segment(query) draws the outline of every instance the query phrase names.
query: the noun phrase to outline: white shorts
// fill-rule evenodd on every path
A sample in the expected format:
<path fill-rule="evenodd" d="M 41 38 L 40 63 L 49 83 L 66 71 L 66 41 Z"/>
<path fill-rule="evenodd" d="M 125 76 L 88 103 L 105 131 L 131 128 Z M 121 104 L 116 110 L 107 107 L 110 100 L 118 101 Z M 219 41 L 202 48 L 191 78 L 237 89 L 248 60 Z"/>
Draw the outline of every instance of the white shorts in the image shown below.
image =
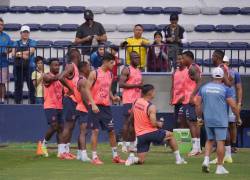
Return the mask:
<path fill-rule="evenodd" d="M 8 68 L 7 67 L 3 67 L 1 68 L 0 66 L 0 83 L 3 84 L 7 83 L 8 81 Z"/>

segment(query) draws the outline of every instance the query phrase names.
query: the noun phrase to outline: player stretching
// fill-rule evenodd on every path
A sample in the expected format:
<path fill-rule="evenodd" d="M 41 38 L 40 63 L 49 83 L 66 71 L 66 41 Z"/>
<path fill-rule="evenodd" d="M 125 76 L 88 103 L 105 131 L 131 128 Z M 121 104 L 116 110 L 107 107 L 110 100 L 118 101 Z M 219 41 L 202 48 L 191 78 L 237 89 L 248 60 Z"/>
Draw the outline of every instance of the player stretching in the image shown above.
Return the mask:
<path fill-rule="evenodd" d="M 131 61 L 130 66 L 125 66 L 122 71 L 119 83 L 119 87 L 124 89 L 123 90 L 122 100 L 123 104 L 123 110 L 124 120 L 123 125 L 124 123 L 123 130 L 123 144 L 122 148 L 123 152 L 127 152 L 127 150 L 131 151 L 135 151 L 135 142 L 129 142 L 129 140 L 126 136 L 127 132 L 126 125 L 127 119 L 129 118 L 132 105 L 135 101 L 137 99 L 141 97 L 141 92 L 140 88 L 142 87 L 142 77 L 141 72 L 138 66 L 140 63 L 140 57 L 137 52 L 133 51 L 130 53 L 130 57 Z M 127 144 L 129 144 L 129 148 L 127 148 Z"/>
<path fill-rule="evenodd" d="M 111 71 L 114 65 L 115 58 L 111 53 L 105 52 L 103 59 L 102 66 L 96 70 L 91 72 L 89 76 L 88 81 L 87 91 L 90 103 L 91 103 L 91 107 L 89 111 L 89 117 L 91 121 L 92 125 L 92 135 L 91 139 L 92 149 L 92 163 L 97 165 L 104 164 L 99 158 L 96 151 L 97 149 L 98 137 L 99 129 L 100 125 L 102 129 L 108 131 L 110 143 L 112 150 L 113 159 L 113 163 L 124 163 L 125 161 L 121 159 L 117 152 L 117 148 L 116 139 L 114 128 L 114 124 L 112 116 L 111 109 L 110 105 L 111 105 L 110 99 L 115 102 L 120 101 L 119 96 L 113 96 L 111 89 L 112 81 L 112 75 Z"/>
<path fill-rule="evenodd" d="M 156 106 L 151 103 L 155 96 L 155 90 L 153 85 L 147 84 L 142 87 L 142 98 L 137 99 L 133 105 L 131 113 L 130 119 L 133 123 L 136 136 L 138 141 L 137 146 L 137 152 L 138 158 L 136 157 L 128 159 L 130 161 L 125 161 L 127 166 L 134 164 L 143 164 L 145 160 L 146 155 L 150 148 L 150 143 L 161 143 L 167 141 L 169 144 L 175 155 L 176 160 L 176 164 L 185 164 L 187 163 L 180 155 L 178 148 L 177 143 L 171 132 L 161 129 L 164 123 L 157 121 L 156 116 Z"/>
<path fill-rule="evenodd" d="M 194 62 L 194 56 L 192 52 L 190 51 L 185 51 L 183 54 L 184 63 L 188 69 L 188 74 L 186 78 L 185 87 L 185 99 L 183 102 L 183 107 L 180 111 L 182 117 L 187 120 L 191 132 L 192 140 L 192 149 L 190 153 L 187 155 L 192 156 L 198 155 L 201 153 L 200 140 L 200 128 L 197 128 L 197 119 L 195 110 L 196 96 L 200 87 L 201 83 L 201 72 L 200 67 L 196 64 Z"/>
<path fill-rule="evenodd" d="M 63 127 L 63 123 L 61 115 L 62 115 L 62 95 L 63 87 L 59 80 L 58 81 L 60 65 L 58 59 L 55 58 L 50 60 L 49 65 L 50 63 L 50 72 L 47 73 L 43 75 L 44 93 L 44 109 L 47 120 L 47 121 L 50 126 L 45 135 L 45 137 L 42 144 L 42 150 L 44 154 L 44 156 L 48 156 L 47 146 L 47 142 L 50 140 L 54 133 L 57 133 L 57 143 L 59 144 L 59 138 L 61 134 Z M 58 152 L 59 150 L 59 145 L 58 146 Z"/>
<path fill-rule="evenodd" d="M 78 139 L 78 144 L 77 159 L 83 161 L 83 162 L 87 162 L 90 161 L 87 154 L 86 145 L 87 123 L 88 125 L 88 99 L 86 91 L 87 83 L 87 79 L 89 75 L 90 71 L 90 67 L 89 63 L 85 62 L 80 62 L 79 65 L 79 79 L 77 84 L 77 88 L 75 92 L 74 91 L 77 102 L 76 110 L 77 112 L 77 116 L 76 120 L 79 122 L 80 128 L 80 133 Z"/>
<path fill-rule="evenodd" d="M 69 52 L 69 62 L 66 66 L 64 71 L 61 74 L 59 78 L 64 87 L 64 92 L 65 94 L 63 100 L 63 117 L 65 121 L 64 126 L 64 127 L 61 138 L 60 151 L 60 156 L 58 156 L 62 159 L 76 159 L 75 155 L 71 154 L 70 151 L 70 142 L 76 119 L 76 107 L 77 103 L 74 92 L 77 88 L 77 83 L 79 79 L 79 75 L 78 66 L 80 62 L 81 58 L 80 52 L 76 49 L 71 49 Z"/>

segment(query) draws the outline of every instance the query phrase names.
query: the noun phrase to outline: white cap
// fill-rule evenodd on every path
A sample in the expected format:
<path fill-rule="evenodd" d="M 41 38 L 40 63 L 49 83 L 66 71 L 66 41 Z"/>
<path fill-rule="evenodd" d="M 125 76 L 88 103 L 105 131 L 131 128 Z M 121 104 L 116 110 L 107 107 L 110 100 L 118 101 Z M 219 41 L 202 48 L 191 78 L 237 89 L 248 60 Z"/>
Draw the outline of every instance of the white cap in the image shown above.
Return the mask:
<path fill-rule="evenodd" d="M 224 62 L 229 62 L 229 58 L 225 55 L 224 54 L 223 61 Z"/>
<path fill-rule="evenodd" d="M 30 32 L 30 27 L 26 25 L 24 25 L 22 26 L 20 31 L 22 32 L 26 31 Z"/>
<path fill-rule="evenodd" d="M 224 72 L 222 68 L 218 67 L 217 67 L 213 69 L 212 72 L 212 77 L 216 79 L 221 78 L 225 77 L 224 76 Z"/>

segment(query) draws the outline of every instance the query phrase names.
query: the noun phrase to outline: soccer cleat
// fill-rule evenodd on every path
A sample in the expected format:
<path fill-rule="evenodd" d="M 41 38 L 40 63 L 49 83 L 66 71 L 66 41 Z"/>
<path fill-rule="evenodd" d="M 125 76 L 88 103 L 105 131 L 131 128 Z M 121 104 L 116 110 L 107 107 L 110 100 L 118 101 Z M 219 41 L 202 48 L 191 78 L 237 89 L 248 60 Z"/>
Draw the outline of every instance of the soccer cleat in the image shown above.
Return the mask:
<path fill-rule="evenodd" d="M 41 141 L 38 141 L 37 148 L 36 155 L 40 155 L 39 156 L 43 155 L 42 145 Z"/>
<path fill-rule="evenodd" d="M 96 159 L 92 159 L 91 163 L 95 165 L 100 165 L 104 164 L 99 158 L 99 157 L 94 158 Z"/>
<path fill-rule="evenodd" d="M 128 150 L 127 146 L 122 146 L 122 151 L 123 153 L 127 153 L 128 151 Z"/>
<path fill-rule="evenodd" d="M 69 157 L 70 156 L 72 159 L 76 159 L 76 156 L 75 155 L 71 153 L 67 153 Z"/>
<path fill-rule="evenodd" d="M 114 163 L 120 164 L 124 164 L 125 162 L 125 160 L 123 160 L 119 157 L 121 156 L 117 156 L 113 158 L 112 161 Z"/>
<path fill-rule="evenodd" d="M 128 166 L 138 163 L 139 159 L 138 157 L 133 156 L 129 156 L 125 163 L 125 166 Z"/>
<path fill-rule="evenodd" d="M 217 164 L 217 160 L 218 161 L 216 157 L 215 159 L 209 162 L 209 164 Z"/>
<path fill-rule="evenodd" d="M 224 174 L 229 174 L 229 170 L 228 172 L 223 166 L 221 167 L 217 167 L 215 174 L 221 175 Z"/>
<path fill-rule="evenodd" d="M 182 157 L 180 160 L 176 161 L 176 164 L 179 165 L 183 164 L 187 164 L 187 163 Z"/>
<path fill-rule="evenodd" d="M 65 153 L 67 152 L 60 154 L 60 157 L 59 158 L 63 160 L 73 160 L 73 158 L 68 154 L 70 153 Z"/>
<path fill-rule="evenodd" d="M 81 160 L 81 153 L 78 149 L 76 159 L 79 160 Z"/>
<path fill-rule="evenodd" d="M 196 156 L 200 154 L 200 152 L 196 150 L 193 149 L 192 151 L 188 153 L 188 157 Z"/>
<path fill-rule="evenodd" d="M 43 156 L 46 157 L 48 157 L 48 155 L 49 157 L 47 148 L 43 143 L 42 148 Z"/>
<path fill-rule="evenodd" d="M 233 160 L 231 156 L 225 156 L 223 160 L 223 163 L 233 163 Z"/>
<path fill-rule="evenodd" d="M 209 173 L 210 172 L 209 165 L 203 164 L 202 165 L 202 172 L 207 173 Z"/>
<path fill-rule="evenodd" d="M 79 160 L 83 161 L 84 162 L 90 162 L 92 160 L 87 156 L 81 156 Z"/>

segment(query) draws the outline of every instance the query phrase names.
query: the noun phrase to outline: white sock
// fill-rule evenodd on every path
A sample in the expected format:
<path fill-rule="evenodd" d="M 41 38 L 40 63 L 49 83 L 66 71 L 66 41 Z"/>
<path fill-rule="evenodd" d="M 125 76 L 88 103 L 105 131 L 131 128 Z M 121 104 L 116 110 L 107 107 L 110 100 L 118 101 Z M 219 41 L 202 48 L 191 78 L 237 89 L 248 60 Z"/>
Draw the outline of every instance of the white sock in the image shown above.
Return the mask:
<path fill-rule="evenodd" d="M 118 155 L 117 151 L 117 147 L 112 147 L 112 154 L 113 158 L 117 157 Z"/>
<path fill-rule="evenodd" d="M 130 157 L 135 157 L 135 154 L 134 153 L 130 153 L 129 156 Z"/>
<path fill-rule="evenodd" d="M 200 138 L 196 138 L 196 147 L 198 151 L 201 151 L 200 142 Z"/>
<path fill-rule="evenodd" d="M 87 157 L 88 155 L 87 156 L 87 152 L 88 151 L 84 150 L 79 151 L 81 152 L 81 156 L 83 157 Z"/>
<path fill-rule="evenodd" d="M 173 153 L 175 154 L 176 161 L 180 161 L 181 160 L 181 156 L 180 155 L 179 150 L 177 150 Z"/>
<path fill-rule="evenodd" d="M 92 159 L 94 159 L 98 157 L 97 154 L 96 150 L 95 152 L 94 150 L 92 153 Z"/>
<path fill-rule="evenodd" d="M 231 146 L 225 146 L 225 156 L 227 157 L 231 157 Z"/>
<path fill-rule="evenodd" d="M 42 145 L 47 147 L 47 141 L 45 139 L 42 141 Z"/>
<path fill-rule="evenodd" d="M 135 152 L 135 142 L 130 142 L 129 147 L 129 151 Z"/>
<path fill-rule="evenodd" d="M 67 153 L 70 153 L 70 143 L 67 143 L 66 145 L 66 149 Z"/>
<path fill-rule="evenodd" d="M 126 146 L 127 148 L 130 144 L 130 142 L 126 142 Z"/>
<path fill-rule="evenodd" d="M 207 165 L 208 167 L 209 163 L 209 156 L 205 156 L 204 159 L 203 164 Z"/>
<path fill-rule="evenodd" d="M 122 143 L 122 147 L 126 147 L 126 142 L 124 140 Z"/>
<path fill-rule="evenodd" d="M 66 151 L 65 146 L 67 145 L 65 144 L 58 144 L 59 152 L 59 154 L 65 153 Z"/>
<path fill-rule="evenodd" d="M 219 169 L 223 168 L 223 165 L 217 165 L 217 169 Z"/>
<path fill-rule="evenodd" d="M 196 150 L 196 143 L 197 139 L 196 141 L 197 138 L 192 138 L 192 149 L 193 151 Z"/>

